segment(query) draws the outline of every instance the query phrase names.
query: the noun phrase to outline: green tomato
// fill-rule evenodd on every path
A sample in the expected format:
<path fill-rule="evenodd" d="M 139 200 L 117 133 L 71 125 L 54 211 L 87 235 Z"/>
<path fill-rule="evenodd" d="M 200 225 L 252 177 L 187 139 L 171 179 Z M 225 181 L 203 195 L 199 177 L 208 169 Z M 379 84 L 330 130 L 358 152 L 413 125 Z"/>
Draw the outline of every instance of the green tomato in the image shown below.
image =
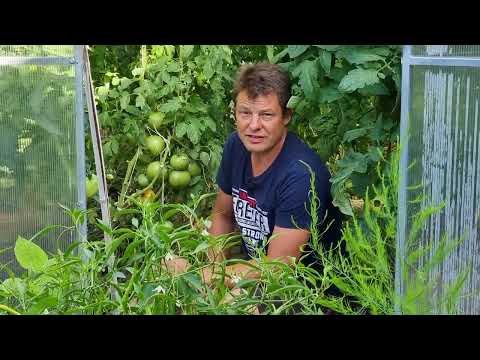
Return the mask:
<path fill-rule="evenodd" d="M 189 184 L 191 180 L 191 176 L 189 172 L 187 171 L 182 171 L 174 170 L 170 172 L 169 179 L 169 184 L 174 188 L 178 189 L 185 188 Z"/>
<path fill-rule="evenodd" d="M 197 176 L 201 174 L 201 169 L 197 162 L 191 162 L 188 166 L 188 172 L 191 174 L 192 178 L 193 176 Z"/>
<path fill-rule="evenodd" d="M 170 160 L 170 164 L 174 170 L 186 170 L 188 167 L 189 163 L 189 159 L 187 155 L 182 154 L 180 155 L 173 155 Z"/>
<path fill-rule="evenodd" d="M 148 121 L 149 125 L 155 129 L 159 129 L 162 124 L 165 116 L 163 113 L 159 112 L 152 112 L 149 116 Z"/>
<path fill-rule="evenodd" d="M 147 166 L 146 173 L 147 178 L 151 181 L 152 180 L 158 175 L 161 180 L 162 176 L 164 178 L 168 175 L 168 170 L 164 164 L 163 164 L 159 161 L 154 161 Z"/>
<path fill-rule="evenodd" d="M 99 188 L 98 184 L 98 180 L 96 176 L 97 175 L 92 175 L 91 178 L 87 179 L 86 182 L 86 192 L 87 198 L 90 198 L 94 196 L 97 192 Z"/>
<path fill-rule="evenodd" d="M 140 174 L 137 178 L 137 180 L 138 184 L 142 187 L 146 187 L 149 183 L 149 181 L 146 175 L 144 174 Z"/>
<path fill-rule="evenodd" d="M 154 155 L 158 155 L 162 152 L 165 147 L 165 143 L 163 139 L 159 136 L 155 135 L 151 135 L 153 136 L 148 136 L 146 139 L 146 146 L 149 151 Z"/>

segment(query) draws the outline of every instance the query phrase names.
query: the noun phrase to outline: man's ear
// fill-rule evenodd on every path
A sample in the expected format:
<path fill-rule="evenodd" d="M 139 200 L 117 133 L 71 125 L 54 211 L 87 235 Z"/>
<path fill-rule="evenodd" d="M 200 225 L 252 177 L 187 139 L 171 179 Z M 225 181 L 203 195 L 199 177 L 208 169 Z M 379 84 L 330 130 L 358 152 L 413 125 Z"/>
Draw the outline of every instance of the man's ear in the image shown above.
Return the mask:
<path fill-rule="evenodd" d="M 292 117 L 293 113 L 292 109 L 286 109 L 286 112 L 285 110 L 283 120 L 285 127 L 289 123 Z"/>

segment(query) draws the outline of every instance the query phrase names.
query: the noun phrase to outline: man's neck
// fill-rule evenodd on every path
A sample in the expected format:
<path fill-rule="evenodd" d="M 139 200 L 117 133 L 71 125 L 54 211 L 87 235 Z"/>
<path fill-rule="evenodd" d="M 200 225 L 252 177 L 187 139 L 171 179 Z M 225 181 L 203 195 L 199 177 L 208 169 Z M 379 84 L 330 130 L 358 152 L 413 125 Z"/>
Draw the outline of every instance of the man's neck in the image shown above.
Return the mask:
<path fill-rule="evenodd" d="M 287 130 L 285 130 L 284 134 L 279 142 L 271 149 L 265 152 L 257 153 L 251 153 L 252 172 L 254 177 L 256 177 L 260 175 L 269 168 L 280 153 L 283 147 L 287 134 Z"/>

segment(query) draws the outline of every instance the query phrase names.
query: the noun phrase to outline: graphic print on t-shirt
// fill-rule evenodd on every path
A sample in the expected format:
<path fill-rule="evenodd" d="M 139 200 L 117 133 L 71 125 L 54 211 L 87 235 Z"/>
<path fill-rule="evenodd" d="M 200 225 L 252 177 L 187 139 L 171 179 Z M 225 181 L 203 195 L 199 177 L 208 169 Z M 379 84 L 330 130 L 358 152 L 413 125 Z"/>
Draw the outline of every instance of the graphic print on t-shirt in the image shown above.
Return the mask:
<path fill-rule="evenodd" d="M 246 190 L 238 189 L 232 187 L 233 211 L 243 239 L 250 256 L 254 254 L 259 242 L 263 243 L 263 241 L 267 239 L 270 233 L 268 221 L 268 212 L 262 210 L 258 205 L 256 199 L 250 196 Z"/>

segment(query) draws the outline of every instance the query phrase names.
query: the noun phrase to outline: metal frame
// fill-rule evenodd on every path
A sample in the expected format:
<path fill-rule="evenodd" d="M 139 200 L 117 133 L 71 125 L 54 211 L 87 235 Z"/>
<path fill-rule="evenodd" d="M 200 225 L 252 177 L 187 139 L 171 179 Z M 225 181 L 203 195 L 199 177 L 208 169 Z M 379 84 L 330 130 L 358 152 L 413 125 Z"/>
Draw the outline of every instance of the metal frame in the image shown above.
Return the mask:
<path fill-rule="evenodd" d="M 402 59 L 402 64 L 413 65 L 443 66 L 449 66 L 472 67 L 480 67 L 480 58 L 456 57 L 438 57 L 416 56 L 411 56 L 411 46 L 404 46 L 404 55 Z M 407 48 L 409 52 L 407 56 L 405 56 Z"/>
<path fill-rule="evenodd" d="M 84 126 L 84 105 L 83 82 L 83 69 L 84 65 L 83 56 L 83 45 L 74 45 L 74 57 L 42 56 L 0 56 L 0 65 L 57 65 L 74 66 L 75 74 L 75 87 L 76 91 L 75 104 L 75 129 L 76 149 L 77 171 L 77 195 L 78 197 L 76 205 L 80 210 L 86 210 L 86 193 L 85 182 L 86 178 L 85 171 L 85 149 Z M 87 231 L 86 221 L 78 227 L 78 233 L 81 240 L 85 240 Z"/>
<path fill-rule="evenodd" d="M 403 284 L 401 280 L 403 265 L 400 260 L 405 258 L 406 215 L 406 192 L 407 184 L 408 152 L 408 129 L 409 117 L 410 95 L 410 65 L 409 60 L 412 48 L 410 44 L 403 47 L 402 66 L 401 111 L 400 134 L 400 140 L 401 152 L 399 166 L 398 212 L 397 231 L 397 253 L 395 267 L 395 285 L 396 293 L 400 298 L 403 293 Z M 398 315 L 401 311 L 400 306 L 396 300 L 395 307 L 395 311 Z"/>
<path fill-rule="evenodd" d="M 83 45 L 75 45 L 75 56 L 74 60 L 75 66 L 75 75 L 76 97 L 75 109 L 76 115 L 76 143 L 77 165 L 77 197 L 78 195 L 77 207 L 81 210 L 86 210 L 86 184 L 85 155 L 84 113 L 83 78 L 83 69 L 84 65 L 83 56 Z M 86 241 L 87 232 L 86 221 L 84 221 L 83 224 L 79 225 L 78 231 L 79 237 L 81 241 Z"/>
<path fill-rule="evenodd" d="M 77 58 L 59 57 L 34 57 L 18 56 L 20 57 L 12 56 L 0 56 L 0 65 L 70 65 L 75 64 Z"/>

